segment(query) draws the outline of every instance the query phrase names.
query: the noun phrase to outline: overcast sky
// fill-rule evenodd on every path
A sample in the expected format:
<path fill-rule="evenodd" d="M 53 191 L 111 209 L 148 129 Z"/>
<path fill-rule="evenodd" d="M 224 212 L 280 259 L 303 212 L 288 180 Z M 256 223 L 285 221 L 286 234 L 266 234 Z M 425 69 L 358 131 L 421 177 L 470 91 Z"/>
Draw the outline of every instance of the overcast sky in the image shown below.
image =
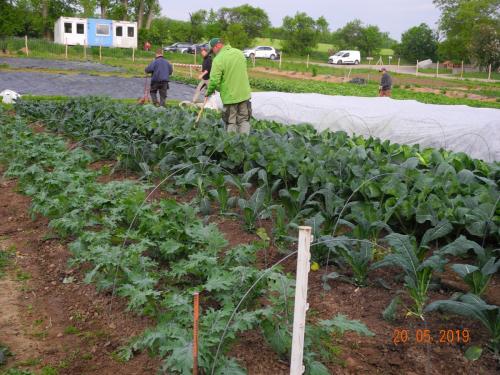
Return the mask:
<path fill-rule="evenodd" d="M 432 28 L 436 28 L 436 23 L 439 17 L 439 12 L 435 7 L 432 0 L 304 0 L 249 0 L 245 1 L 215 0 L 160 0 L 162 15 L 175 19 L 188 20 L 188 13 L 200 9 L 227 7 L 232 7 L 246 3 L 266 10 L 274 26 L 280 26 L 284 16 L 293 15 L 298 11 L 304 11 L 315 19 L 323 15 L 328 21 L 331 29 L 336 29 L 356 18 L 361 19 L 364 23 L 378 25 L 381 30 L 390 32 L 391 37 L 399 40 L 402 32 L 413 26 L 417 25 L 423 22 L 429 24 Z"/>

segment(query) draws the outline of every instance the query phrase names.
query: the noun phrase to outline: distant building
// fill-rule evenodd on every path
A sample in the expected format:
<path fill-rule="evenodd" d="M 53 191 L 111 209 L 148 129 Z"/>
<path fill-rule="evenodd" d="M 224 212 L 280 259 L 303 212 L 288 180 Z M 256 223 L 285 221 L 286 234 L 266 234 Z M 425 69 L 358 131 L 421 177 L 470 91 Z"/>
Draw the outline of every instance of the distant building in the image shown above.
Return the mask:
<path fill-rule="evenodd" d="M 65 17 L 60 17 L 56 22 L 54 26 L 54 42 L 60 44 L 93 46 L 131 48 L 137 48 L 137 23 L 126 21 L 116 21 L 104 19 Z"/>

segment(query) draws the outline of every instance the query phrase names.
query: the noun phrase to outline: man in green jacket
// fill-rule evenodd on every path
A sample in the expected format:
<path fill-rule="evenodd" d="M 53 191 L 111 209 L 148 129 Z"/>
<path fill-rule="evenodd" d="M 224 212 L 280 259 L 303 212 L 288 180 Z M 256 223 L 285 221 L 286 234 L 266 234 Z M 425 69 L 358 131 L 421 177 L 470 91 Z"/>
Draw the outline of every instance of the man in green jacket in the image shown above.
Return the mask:
<path fill-rule="evenodd" d="M 252 111 L 250 99 L 251 97 L 251 91 L 247 71 L 247 64 L 246 59 L 242 51 L 232 47 L 228 44 L 224 45 L 223 41 L 218 38 L 212 38 L 209 43 L 209 48 L 215 55 L 212 64 L 212 69 L 210 75 L 210 80 L 206 95 L 208 97 L 213 94 L 216 90 L 220 92 L 221 99 L 224 105 L 223 112 L 223 118 L 227 126 L 228 132 L 249 133 L 250 129 L 250 120 Z"/>

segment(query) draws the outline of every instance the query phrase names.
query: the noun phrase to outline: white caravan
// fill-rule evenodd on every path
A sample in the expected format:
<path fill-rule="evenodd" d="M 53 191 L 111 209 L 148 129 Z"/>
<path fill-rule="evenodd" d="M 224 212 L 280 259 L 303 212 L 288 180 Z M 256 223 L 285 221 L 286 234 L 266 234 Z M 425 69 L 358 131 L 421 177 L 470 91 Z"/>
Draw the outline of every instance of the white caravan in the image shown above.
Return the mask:
<path fill-rule="evenodd" d="M 86 44 L 87 38 L 87 19 L 82 18 L 68 17 L 61 17 L 55 22 L 54 29 L 54 42 L 59 44 L 78 45 L 82 45 Z"/>

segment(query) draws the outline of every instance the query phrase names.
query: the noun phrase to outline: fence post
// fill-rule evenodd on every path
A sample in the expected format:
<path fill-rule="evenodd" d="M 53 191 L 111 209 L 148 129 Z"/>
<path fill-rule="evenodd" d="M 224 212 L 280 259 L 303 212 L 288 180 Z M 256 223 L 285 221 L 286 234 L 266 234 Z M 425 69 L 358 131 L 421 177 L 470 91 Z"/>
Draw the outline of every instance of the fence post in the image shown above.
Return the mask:
<path fill-rule="evenodd" d="M 194 63 L 196 66 L 197 62 L 197 49 L 195 44 L 194 51 Z"/>
<path fill-rule="evenodd" d="M 398 57 L 398 61 L 397 72 L 398 74 L 400 70 L 400 57 Z"/>
<path fill-rule="evenodd" d="M 492 63 L 491 65 L 490 63 L 489 68 L 488 80 L 491 80 L 492 67 Z"/>
<path fill-rule="evenodd" d="M 464 62 L 462 59 L 461 66 L 461 78 L 463 78 L 464 72 Z"/>
<path fill-rule="evenodd" d="M 309 67 L 309 57 L 310 57 L 308 53 L 307 58 L 307 63 L 306 66 L 308 70 Z"/>
<path fill-rule="evenodd" d="M 102 58 L 102 44 L 100 44 L 99 47 L 99 59 L 101 62 Z"/>
<path fill-rule="evenodd" d="M 199 292 L 195 292 L 194 295 L 194 306 L 193 313 L 194 317 L 193 328 L 193 375 L 197 375 L 198 373 L 198 331 L 199 309 Z"/>
<path fill-rule="evenodd" d="M 190 78 L 193 78 L 192 69 L 192 65 L 189 65 Z"/>
<path fill-rule="evenodd" d="M 88 59 L 87 58 L 86 45 L 84 42 L 83 46 L 84 56 L 84 60 Z"/>
<path fill-rule="evenodd" d="M 310 244 L 312 240 L 311 231 L 311 227 L 305 226 L 300 226 L 299 229 L 297 266 L 296 275 L 296 283 L 294 313 L 293 328 L 292 345 L 290 375 L 302 375 L 305 369 L 303 365 L 303 352 L 305 329 L 306 313 L 309 306 L 307 302 L 308 280 L 308 276 L 310 268 Z"/>
<path fill-rule="evenodd" d="M 133 46 L 132 51 L 132 61 L 135 62 L 135 49 Z"/>
<path fill-rule="evenodd" d="M 439 73 L 439 62 L 438 60 L 436 67 L 436 79 L 438 77 Z"/>
<path fill-rule="evenodd" d="M 281 52 L 280 55 L 279 66 L 280 71 L 282 67 L 282 58 L 283 52 Z"/>
<path fill-rule="evenodd" d="M 68 47 L 67 40 L 66 38 L 65 49 L 65 59 L 68 59 Z"/>
<path fill-rule="evenodd" d="M 416 68 L 416 76 L 418 76 L 418 66 L 419 62 L 417 59 Z"/>
<path fill-rule="evenodd" d="M 28 41 L 27 35 L 25 35 L 25 46 L 26 56 L 29 56 Z"/>
<path fill-rule="evenodd" d="M 256 58 L 255 57 L 255 53 L 252 58 L 253 69 L 254 67 L 255 69 Z"/>

